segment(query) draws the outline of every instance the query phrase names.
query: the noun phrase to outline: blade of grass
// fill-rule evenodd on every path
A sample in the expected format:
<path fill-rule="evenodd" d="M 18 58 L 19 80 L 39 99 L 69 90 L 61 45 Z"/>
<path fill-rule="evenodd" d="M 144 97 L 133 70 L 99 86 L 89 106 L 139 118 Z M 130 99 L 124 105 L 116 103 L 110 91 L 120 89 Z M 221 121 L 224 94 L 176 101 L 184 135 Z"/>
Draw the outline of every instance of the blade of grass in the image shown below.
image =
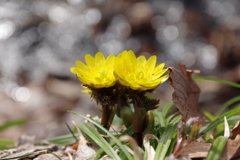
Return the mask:
<path fill-rule="evenodd" d="M 0 138 L 0 150 L 12 148 L 14 147 L 14 143 L 16 143 L 12 140 L 1 140 Z"/>
<path fill-rule="evenodd" d="M 88 120 L 88 121 L 92 123 L 102 130 L 112 138 L 115 143 L 116 141 L 116 143 L 119 147 L 125 154 L 128 159 L 129 160 L 133 160 L 132 156 L 130 154 L 123 145 L 116 137 L 103 127 L 102 126 L 91 119 L 87 117 L 83 116 L 71 111 L 68 111 L 71 113 L 81 117 Z"/>
<path fill-rule="evenodd" d="M 48 139 L 46 140 L 49 142 L 54 143 L 60 145 L 65 145 L 70 144 L 76 141 L 75 140 L 75 139 L 72 134 L 66 134 L 68 135 L 59 136 L 54 138 Z M 75 137 L 79 137 L 79 133 L 78 135 L 76 132 Z M 40 143 L 42 142 L 38 142 L 36 143 Z"/>
<path fill-rule="evenodd" d="M 170 139 L 169 138 L 163 146 L 161 151 L 159 152 L 161 153 L 159 159 L 160 160 L 164 160 L 166 157 L 166 155 L 168 151 L 172 140 Z"/>
<path fill-rule="evenodd" d="M 207 160 L 213 160 L 217 159 L 216 160 L 220 158 L 222 154 L 223 150 L 228 139 L 229 138 L 225 137 L 221 136 L 222 137 L 219 137 L 214 141 L 210 150 L 207 157 Z"/>
<path fill-rule="evenodd" d="M 11 127 L 16 126 L 24 125 L 27 121 L 23 119 L 17 119 L 19 120 L 14 120 L 3 123 L 5 124 L 0 125 L 0 131 L 4 130 Z"/>
<path fill-rule="evenodd" d="M 206 110 L 202 110 L 203 115 L 209 119 L 210 121 L 214 121 L 215 120 L 217 116 L 216 117 L 207 111 Z"/>
<path fill-rule="evenodd" d="M 163 116 L 162 112 L 157 111 L 153 111 L 154 117 L 155 125 L 159 125 L 158 124 L 162 127 L 165 127 L 166 126 L 164 117 Z"/>
<path fill-rule="evenodd" d="M 218 79 L 219 78 L 207 77 L 200 76 L 196 76 L 195 75 L 194 80 L 203 80 L 215 82 L 231 86 L 236 88 L 240 88 L 240 84 L 239 84 L 232 82 L 224 80 Z"/>
<path fill-rule="evenodd" d="M 215 115 L 217 116 L 221 115 L 226 108 L 231 105 L 235 103 L 240 101 L 240 96 L 237 96 L 233 98 L 224 103 L 216 113 Z"/>
<path fill-rule="evenodd" d="M 177 131 L 175 130 L 177 130 L 176 126 L 170 125 L 168 125 L 162 135 L 161 134 L 160 142 L 157 147 L 156 150 L 156 154 L 154 158 L 154 160 L 164 160 L 168 152 L 171 145 L 172 139 L 173 138 L 177 135 Z"/>
<path fill-rule="evenodd" d="M 84 123 L 79 126 L 81 130 L 82 131 L 87 135 L 101 148 L 108 154 L 108 156 L 112 157 L 112 158 L 117 160 L 121 160 L 121 159 L 105 139 L 93 128 L 93 126 L 87 123 Z"/>
<path fill-rule="evenodd" d="M 169 103 L 163 108 L 162 113 L 163 117 L 166 118 L 168 113 L 169 113 L 170 109 L 172 108 L 174 104 L 171 102 Z"/>
<path fill-rule="evenodd" d="M 224 126 L 225 124 L 224 136 L 221 136 L 216 139 L 213 143 L 211 148 L 207 157 L 207 160 L 213 160 L 218 159 L 220 158 L 222 154 L 228 139 L 230 135 L 230 132 L 228 123 L 226 117 L 224 117 Z"/>
<path fill-rule="evenodd" d="M 99 148 L 96 153 L 96 155 L 95 159 L 99 159 L 103 156 L 104 152 L 105 152 L 103 148 Z M 114 142 L 110 142 L 109 144 L 113 149 L 116 144 L 115 142 Z M 119 157 L 121 157 L 120 154 Z"/>
<path fill-rule="evenodd" d="M 75 134 L 67 123 L 65 123 L 68 129 L 72 135 L 75 140 L 78 141 L 78 139 L 75 135 Z"/>
<path fill-rule="evenodd" d="M 169 124 L 170 122 L 173 118 L 174 117 L 178 115 L 180 113 L 175 112 L 177 113 L 174 113 L 170 115 L 167 117 L 166 118 L 166 124 Z"/>
<path fill-rule="evenodd" d="M 205 134 L 213 129 L 218 125 L 221 123 L 223 123 L 224 119 L 224 116 L 226 116 L 226 118 L 229 118 L 236 115 L 239 115 L 240 111 L 240 107 L 236 107 L 238 108 L 235 108 L 229 111 L 224 114 L 223 114 L 217 118 L 215 119 L 217 120 L 215 120 L 209 124 L 209 126 L 202 131 L 199 131 L 203 134 Z"/>
<path fill-rule="evenodd" d="M 183 116 L 179 115 L 175 117 L 171 119 L 170 118 L 169 124 L 175 125 L 175 124 L 179 123 L 179 121 L 183 118 L 181 117 Z M 168 118 L 169 118 L 169 117 L 168 116 Z"/>
<path fill-rule="evenodd" d="M 125 134 L 129 135 L 133 135 L 133 126 L 132 125 L 130 126 L 125 130 L 123 131 L 121 135 L 127 135 Z"/>

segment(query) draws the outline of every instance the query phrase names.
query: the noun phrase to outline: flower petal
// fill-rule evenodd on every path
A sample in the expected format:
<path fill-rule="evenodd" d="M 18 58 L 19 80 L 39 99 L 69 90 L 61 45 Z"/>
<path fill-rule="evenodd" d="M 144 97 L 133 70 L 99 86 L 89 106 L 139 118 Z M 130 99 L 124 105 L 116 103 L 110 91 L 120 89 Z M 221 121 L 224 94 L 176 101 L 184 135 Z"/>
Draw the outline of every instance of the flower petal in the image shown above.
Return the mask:
<path fill-rule="evenodd" d="M 169 75 L 168 74 L 160 78 L 161 80 L 161 84 L 165 82 L 167 79 L 168 81 Z"/>
<path fill-rule="evenodd" d="M 106 62 L 109 63 L 109 62 L 113 64 L 115 60 L 116 57 L 112 54 L 111 54 L 107 57 Z"/>
<path fill-rule="evenodd" d="M 70 69 L 70 73 L 71 72 L 74 74 L 78 74 L 79 70 L 79 69 L 75 67 L 71 67 Z"/>
<path fill-rule="evenodd" d="M 98 63 L 100 63 L 105 60 L 105 59 L 104 55 L 100 52 L 98 52 L 95 56 L 95 61 Z"/>
<path fill-rule="evenodd" d="M 140 65 L 144 65 L 146 63 L 146 59 L 145 56 L 141 56 L 137 58 L 138 62 L 140 62 Z"/>
<path fill-rule="evenodd" d="M 153 73 L 153 79 L 155 79 L 161 77 L 167 70 L 168 72 L 168 68 L 162 70 L 158 70 L 158 71 Z"/>
<path fill-rule="evenodd" d="M 124 53 L 128 55 L 124 57 L 128 58 L 127 59 L 128 61 L 129 59 L 132 65 L 137 65 L 137 60 L 135 55 L 133 51 L 131 50 L 128 51 Z"/>
<path fill-rule="evenodd" d="M 89 54 L 88 53 L 85 57 L 86 65 L 92 68 L 95 67 L 95 59 Z"/>
<path fill-rule="evenodd" d="M 152 56 L 148 59 L 146 63 L 146 68 L 147 66 L 149 70 L 155 69 L 154 68 L 156 64 L 156 56 L 154 56 L 156 55 Z"/>
<path fill-rule="evenodd" d="M 163 69 L 165 65 L 165 63 L 163 63 L 159 64 L 156 68 L 155 66 L 154 72 L 156 72 Z"/>
<path fill-rule="evenodd" d="M 87 67 L 84 63 L 80 61 L 76 61 L 76 65 L 78 69 L 79 68 L 85 70 Z"/>

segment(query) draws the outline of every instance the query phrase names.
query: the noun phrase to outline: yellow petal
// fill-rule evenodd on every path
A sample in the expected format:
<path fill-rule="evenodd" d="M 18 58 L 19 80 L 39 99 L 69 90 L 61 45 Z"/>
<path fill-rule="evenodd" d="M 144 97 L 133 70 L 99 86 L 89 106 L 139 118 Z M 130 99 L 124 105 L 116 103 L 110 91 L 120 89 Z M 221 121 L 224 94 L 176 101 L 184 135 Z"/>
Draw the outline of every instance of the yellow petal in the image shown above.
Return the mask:
<path fill-rule="evenodd" d="M 74 67 L 71 67 L 70 69 L 70 73 L 71 72 L 74 74 L 78 74 L 79 69 Z"/>
<path fill-rule="evenodd" d="M 154 69 L 154 68 L 156 64 L 156 56 L 154 56 L 156 55 L 152 56 L 147 60 L 146 65 L 150 71 L 151 70 Z"/>
<path fill-rule="evenodd" d="M 168 81 L 169 75 L 168 74 L 160 78 L 161 79 L 161 83 L 164 83 L 167 79 Z"/>
<path fill-rule="evenodd" d="M 125 55 L 127 61 L 128 60 L 129 61 L 130 60 L 129 64 L 130 63 L 133 65 L 137 65 L 137 60 L 135 55 L 133 51 L 131 50 L 127 51 L 129 52 L 124 52 L 126 56 Z"/>
<path fill-rule="evenodd" d="M 158 70 L 158 71 L 154 73 L 153 78 L 153 79 L 161 77 L 167 70 L 168 72 L 168 68 L 162 70 Z"/>
<path fill-rule="evenodd" d="M 165 63 L 163 63 L 159 64 L 156 68 L 155 66 L 154 72 L 156 72 L 163 69 L 165 65 Z"/>
<path fill-rule="evenodd" d="M 76 61 L 76 65 L 78 69 L 79 68 L 85 70 L 87 67 L 84 63 L 80 61 Z"/>
<path fill-rule="evenodd" d="M 104 55 L 100 52 L 98 52 L 95 56 L 95 60 L 99 63 L 100 63 L 105 60 L 105 59 Z"/>
<path fill-rule="evenodd" d="M 141 56 L 137 58 L 138 62 L 140 62 L 140 65 L 144 65 L 146 63 L 146 59 L 145 56 Z"/>
<path fill-rule="evenodd" d="M 82 92 L 90 94 L 92 93 L 92 91 L 88 89 L 84 89 L 86 90 L 82 90 Z"/>
<path fill-rule="evenodd" d="M 112 54 L 111 54 L 107 57 L 106 62 L 107 60 L 107 64 L 110 63 L 112 63 L 113 64 L 115 60 L 116 57 Z"/>
<path fill-rule="evenodd" d="M 88 53 L 85 57 L 85 59 L 87 66 L 91 67 L 91 68 L 95 67 L 95 59 L 89 54 Z"/>

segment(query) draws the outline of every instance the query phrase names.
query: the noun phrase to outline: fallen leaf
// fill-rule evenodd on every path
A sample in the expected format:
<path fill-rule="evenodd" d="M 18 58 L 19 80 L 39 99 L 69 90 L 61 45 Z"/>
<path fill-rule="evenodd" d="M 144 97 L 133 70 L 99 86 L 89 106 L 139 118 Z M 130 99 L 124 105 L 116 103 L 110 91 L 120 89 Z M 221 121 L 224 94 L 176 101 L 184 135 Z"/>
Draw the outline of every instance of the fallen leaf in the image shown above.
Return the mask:
<path fill-rule="evenodd" d="M 181 152 L 180 157 L 183 156 L 181 157 L 196 158 L 206 158 L 208 154 L 209 149 L 210 149 L 212 144 L 210 143 L 196 142 L 192 142 L 190 143 L 183 148 Z"/>
<path fill-rule="evenodd" d="M 169 76 L 170 81 L 170 85 L 174 88 L 174 92 L 172 96 L 173 103 L 175 104 L 183 118 L 184 119 L 182 120 L 186 122 L 189 118 L 193 117 L 196 111 L 196 107 L 197 105 L 200 92 L 200 88 L 198 86 L 192 78 L 192 74 L 195 73 L 199 74 L 201 72 L 197 70 L 187 70 L 185 65 L 180 63 L 179 65 L 180 69 L 180 70 L 177 69 L 173 67 L 169 67 L 170 72 Z"/>
<path fill-rule="evenodd" d="M 234 127 L 231 132 L 231 139 L 236 139 L 234 138 L 238 135 L 240 135 L 240 121 L 238 121 Z"/>
<path fill-rule="evenodd" d="M 234 140 L 230 139 L 228 139 L 228 140 L 225 147 L 222 155 L 221 160 L 226 160 L 240 158 L 240 135 L 237 135 Z"/>

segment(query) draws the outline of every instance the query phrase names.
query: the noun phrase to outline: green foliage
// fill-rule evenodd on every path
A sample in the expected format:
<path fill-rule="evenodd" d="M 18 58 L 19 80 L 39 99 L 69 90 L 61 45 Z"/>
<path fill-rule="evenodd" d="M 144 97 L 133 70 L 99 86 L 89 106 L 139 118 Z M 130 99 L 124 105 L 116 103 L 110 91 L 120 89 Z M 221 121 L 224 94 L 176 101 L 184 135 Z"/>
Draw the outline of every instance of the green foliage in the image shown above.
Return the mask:
<path fill-rule="evenodd" d="M 134 134 L 132 125 L 128 125 L 125 130 L 110 131 L 106 129 L 100 124 L 100 120 L 98 117 L 90 118 L 72 112 L 70 112 L 87 120 L 87 123 L 83 123 L 78 126 L 85 138 L 94 144 L 99 148 L 94 158 L 99 159 L 104 156 L 107 155 L 112 158 L 118 160 L 134 160 L 132 159 L 148 160 L 150 153 L 154 160 L 163 160 L 172 154 L 177 141 L 177 135 L 179 131 L 178 125 L 182 118 L 182 117 L 178 112 L 174 113 L 170 112 L 173 106 L 173 103 L 168 103 L 161 111 L 157 110 L 153 110 L 149 111 L 150 118 L 148 125 L 152 126 L 146 126 L 144 146 L 148 146 L 150 147 L 141 149 L 137 144 L 134 144 L 132 136 Z M 224 116 L 228 121 L 229 128 L 232 128 L 240 118 L 240 96 L 236 96 L 226 102 L 213 114 L 210 113 L 204 110 L 202 111 L 206 125 L 201 128 L 198 136 L 207 142 L 213 142 L 206 160 L 217 159 L 221 156 L 229 136 L 223 136 L 224 132 L 226 129 L 226 124 L 224 124 Z M 69 126 L 68 127 L 72 134 L 56 137 L 47 141 L 61 145 L 66 145 L 75 142 L 80 135 L 77 132 L 76 128 L 72 131 Z M 197 76 L 194 80 L 199 80 L 210 81 L 228 85 L 235 87 L 240 88 L 240 85 L 235 83 L 221 80 L 216 78 L 202 77 Z M 11 121 L 4 124 L 0 125 L 0 131 L 7 129 L 10 127 L 17 126 L 24 124 L 25 120 L 18 120 L 14 121 Z M 14 142 L 7 140 L 0 140 L 0 149 L 6 149 L 14 146 Z M 118 118 L 113 121 L 116 126 L 123 126 L 123 119 Z M 230 106 L 233 108 L 224 113 L 223 113 Z M 145 138 L 151 136 L 155 138 Z M 187 132 L 188 136 L 192 133 Z"/>
<path fill-rule="evenodd" d="M 27 123 L 27 121 L 23 119 L 18 119 L 16 120 L 8 121 L 2 124 L 0 124 L 0 132 L 8 129 L 13 127 L 20 126 L 21 126 Z M 0 150 L 12 148 L 14 147 L 14 141 L 12 140 L 6 140 L 0 139 Z"/>
<path fill-rule="evenodd" d="M 0 138 L 0 150 L 11 148 L 15 147 L 14 146 L 14 141 L 12 140 L 1 140 Z"/>
<path fill-rule="evenodd" d="M 18 119 L 16 120 L 8 121 L 0 125 L 0 131 L 2 131 L 7 129 L 11 127 L 24 125 L 27 121 L 23 119 Z"/>

